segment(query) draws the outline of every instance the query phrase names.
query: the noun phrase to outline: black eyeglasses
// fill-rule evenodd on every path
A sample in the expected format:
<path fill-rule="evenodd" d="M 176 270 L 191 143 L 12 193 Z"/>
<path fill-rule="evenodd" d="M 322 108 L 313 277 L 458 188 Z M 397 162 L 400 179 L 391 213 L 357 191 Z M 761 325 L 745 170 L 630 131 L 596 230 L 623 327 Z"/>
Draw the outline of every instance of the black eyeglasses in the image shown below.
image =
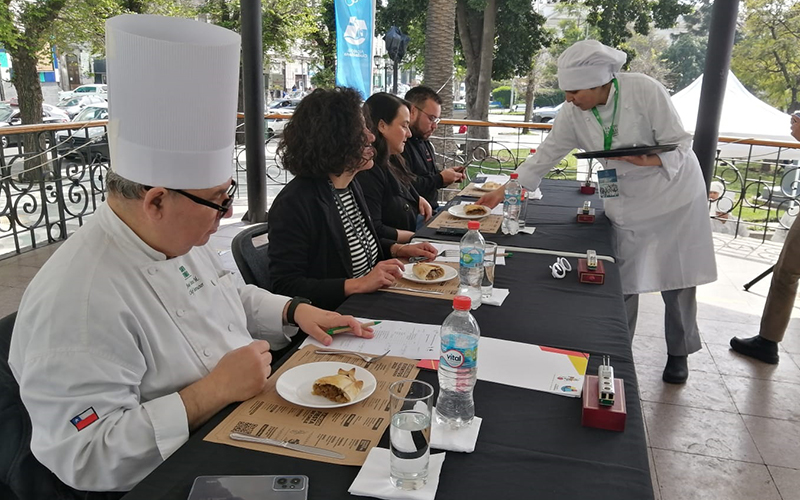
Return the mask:
<path fill-rule="evenodd" d="M 220 216 L 224 216 L 228 212 L 233 201 L 233 197 L 237 190 L 237 183 L 232 179 L 231 184 L 226 192 L 227 199 L 222 202 L 222 204 L 217 204 L 182 190 L 178 189 L 166 188 L 170 191 L 183 195 L 192 201 L 198 204 L 214 209 L 219 212 Z M 146 189 L 152 189 L 152 186 L 145 186 Z"/>
<path fill-rule="evenodd" d="M 416 105 L 414 106 L 421 112 L 426 115 L 431 122 L 435 124 L 438 124 L 441 120 L 441 118 L 435 116 L 428 113 L 423 109 Z"/>

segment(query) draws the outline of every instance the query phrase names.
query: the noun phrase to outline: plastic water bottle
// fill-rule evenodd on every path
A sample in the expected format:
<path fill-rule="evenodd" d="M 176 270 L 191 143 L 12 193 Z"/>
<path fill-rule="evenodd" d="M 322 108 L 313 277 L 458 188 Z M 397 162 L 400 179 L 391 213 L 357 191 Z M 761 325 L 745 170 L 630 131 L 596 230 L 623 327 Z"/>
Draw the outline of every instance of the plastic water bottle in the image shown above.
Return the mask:
<path fill-rule="evenodd" d="M 511 180 L 505 185 L 505 194 L 503 210 L 503 215 L 502 230 L 503 234 L 509 234 L 513 235 L 519 233 L 519 217 L 521 206 L 522 189 L 518 179 L 518 173 L 511 173 Z"/>
<path fill-rule="evenodd" d="M 476 320 L 470 313 L 470 299 L 465 296 L 456 296 L 453 302 L 454 311 L 446 318 L 440 330 L 441 350 L 438 371 L 440 390 L 436 406 L 436 422 L 455 428 L 469 425 L 475 416 L 473 392 L 477 376 L 477 358 L 480 330 Z"/>
<path fill-rule="evenodd" d="M 460 286 L 459 294 L 467 296 L 471 301 L 472 309 L 477 309 L 481 304 L 481 286 L 484 270 L 484 266 L 485 240 L 479 231 L 480 227 L 480 222 L 476 221 L 469 221 L 468 226 L 468 231 L 462 238 L 460 244 L 460 264 L 459 268 Z"/>

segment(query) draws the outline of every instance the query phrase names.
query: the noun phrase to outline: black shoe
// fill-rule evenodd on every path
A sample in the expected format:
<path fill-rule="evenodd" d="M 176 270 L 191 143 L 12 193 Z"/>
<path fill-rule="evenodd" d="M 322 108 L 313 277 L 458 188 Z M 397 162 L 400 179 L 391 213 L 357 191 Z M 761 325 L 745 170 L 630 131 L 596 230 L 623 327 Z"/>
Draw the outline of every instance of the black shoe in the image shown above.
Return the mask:
<path fill-rule="evenodd" d="M 741 338 L 735 337 L 730 340 L 730 345 L 733 350 L 740 354 L 754 358 L 769 364 L 778 364 L 779 360 L 778 350 L 778 346 L 777 342 L 770 341 L 760 336 L 756 336 L 749 338 Z"/>
<path fill-rule="evenodd" d="M 665 382 L 673 384 L 682 384 L 687 381 L 689 372 L 688 367 L 688 356 L 678 356 L 668 355 L 668 360 L 661 379 Z"/>

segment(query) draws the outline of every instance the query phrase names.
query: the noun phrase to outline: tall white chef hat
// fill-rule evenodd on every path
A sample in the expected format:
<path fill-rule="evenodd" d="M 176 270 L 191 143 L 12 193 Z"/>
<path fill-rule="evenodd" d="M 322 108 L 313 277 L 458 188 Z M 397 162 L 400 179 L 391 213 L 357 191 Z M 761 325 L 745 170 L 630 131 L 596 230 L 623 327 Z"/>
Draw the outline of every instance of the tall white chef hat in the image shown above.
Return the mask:
<path fill-rule="evenodd" d="M 725 188 L 721 181 L 712 181 L 710 184 L 709 192 L 716 192 L 720 194 L 721 196 L 725 189 Z"/>
<path fill-rule="evenodd" d="M 557 60 L 557 74 L 560 88 L 565 91 L 573 91 L 593 88 L 610 82 L 628 59 L 626 53 L 605 45 L 595 40 L 584 40 L 576 43 L 565 50 Z"/>
<path fill-rule="evenodd" d="M 121 15 L 106 21 L 106 38 L 109 108 L 108 136 L 113 170 L 126 179 L 146 185 L 183 189 L 204 189 L 222 184 L 231 176 L 236 120 L 240 35 L 223 28 L 194 20 L 147 15 Z"/>

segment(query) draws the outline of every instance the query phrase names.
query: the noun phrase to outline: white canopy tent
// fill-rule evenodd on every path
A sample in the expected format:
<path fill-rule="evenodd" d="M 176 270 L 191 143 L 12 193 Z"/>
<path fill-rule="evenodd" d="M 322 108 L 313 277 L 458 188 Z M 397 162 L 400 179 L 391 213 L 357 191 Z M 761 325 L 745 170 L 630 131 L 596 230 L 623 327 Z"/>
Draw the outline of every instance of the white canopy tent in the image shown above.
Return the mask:
<path fill-rule="evenodd" d="M 733 73 L 729 70 L 719 129 L 719 136 L 735 137 L 794 143 L 798 143 L 790 134 L 790 116 L 758 99 L 745 88 Z M 693 134 L 696 125 L 703 77 L 702 75 L 687 87 L 672 97 L 672 101 L 687 131 Z M 746 158 L 750 150 L 750 146 L 719 142 L 722 157 L 731 157 Z M 771 147 L 753 146 L 752 159 L 776 159 L 778 148 Z M 800 150 L 785 149 L 781 151 L 780 159 L 800 159 Z"/>

